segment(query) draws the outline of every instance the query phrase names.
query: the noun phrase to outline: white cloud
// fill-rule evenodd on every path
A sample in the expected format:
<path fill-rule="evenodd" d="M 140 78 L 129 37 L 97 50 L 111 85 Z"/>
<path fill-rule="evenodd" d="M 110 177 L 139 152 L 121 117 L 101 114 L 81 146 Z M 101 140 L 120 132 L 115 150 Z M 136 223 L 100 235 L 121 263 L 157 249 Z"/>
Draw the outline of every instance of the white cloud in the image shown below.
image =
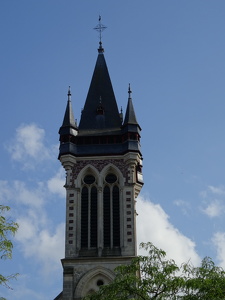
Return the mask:
<path fill-rule="evenodd" d="M 45 264 L 45 266 L 48 271 L 53 269 L 56 267 L 52 265 L 56 263 L 58 265 L 60 258 L 64 258 L 64 239 L 65 225 L 66 224 L 62 223 L 55 228 L 54 233 L 50 233 L 47 229 L 43 230 L 39 233 L 39 253 L 38 255 L 41 261 L 43 258 L 43 256 L 46 257 Z"/>
<path fill-rule="evenodd" d="M 30 257 L 31 258 L 38 263 L 39 263 L 43 273 L 47 276 L 60 268 L 60 260 L 64 255 L 64 234 L 65 228 L 64 224 L 58 224 L 52 233 L 48 228 L 47 223 L 40 225 L 35 218 L 24 216 L 17 220 L 20 225 L 18 232 L 16 236 L 17 241 L 20 243 L 21 249 L 26 257 Z"/>
<path fill-rule="evenodd" d="M 52 158 L 52 153 L 54 146 L 52 149 L 48 149 L 44 144 L 45 140 L 45 130 L 39 127 L 35 124 L 24 124 L 16 129 L 16 135 L 14 139 L 7 143 L 6 148 L 10 152 L 12 159 L 19 162 L 23 164 L 24 168 L 29 169 L 33 168 L 37 164 L 44 161 L 44 160 L 48 160 Z"/>
<path fill-rule="evenodd" d="M 47 289 L 49 290 L 46 294 L 46 286 L 45 288 L 46 281 L 41 283 L 42 284 L 42 288 L 36 289 L 30 287 L 30 281 L 32 278 L 30 275 L 20 274 L 19 273 L 18 280 L 11 283 L 13 284 L 11 285 L 12 289 L 3 289 L 5 290 L 1 292 L 1 296 L 3 296 L 7 299 L 20 300 L 28 299 L 37 300 L 46 300 L 53 299 L 53 297 L 50 298 L 49 296 L 51 289 L 55 290 L 48 283 Z M 36 288 L 40 283 L 42 278 L 39 277 L 38 274 L 35 274 Z M 56 291 L 54 295 L 54 296 L 57 294 Z M 2 293 L 3 292 L 4 292 L 4 296 Z"/>
<path fill-rule="evenodd" d="M 6 181 L 0 181 L 0 199 L 1 203 L 7 204 L 12 207 L 10 213 L 14 214 L 13 219 L 20 225 L 17 234 L 15 235 L 15 239 L 18 243 L 20 249 L 25 257 L 32 258 L 33 261 L 38 263 L 42 272 L 47 275 L 54 272 L 57 269 L 61 268 L 60 260 L 64 255 L 64 224 L 58 224 L 54 225 L 53 220 L 49 220 L 45 207 L 45 195 L 49 196 L 47 192 L 47 188 L 41 182 L 33 189 L 26 186 L 24 182 L 16 181 L 10 183 Z M 4 203 L 3 200 L 8 202 Z"/>
<path fill-rule="evenodd" d="M 137 204 L 137 210 L 138 214 L 137 221 L 137 225 L 138 243 L 143 242 L 151 242 L 157 247 L 162 249 L 166 251 L 168 256 L 169 257 L 175 260 L 178 265 L 191 260 L 194 265 L 198 265 L 201 260 L 195 249 L 195 243 L 189 238 L 184 235 L 176 228 L 169 222 L 169 217 L 161 207 L 160 205 L 151 202 L 146 200 L 141 197 L 138 197 Z"/>
<path fill-rule="evenodd" d="M 7 201 L 11 198 L 12 192 L 8 184 L 8 181 L 2 180 L 0 180 L 0 201 L 2 205 L 7 205 Z"/>
<path fill-rule="evenodd" d="M 213 242 L 216 247 L 217 251 L 217 258 L 219 261 L 220 266 L 224 268 L 225 270 L 225 232 L 219 232 L 215 233 L 212 239 Z"/>
<path fill-rule="evenodd" d="M 17 203 L 30 206 L 37 208 L 43 205 L 43 198 L 44 192 L 41 185 L 36 188 L 32 189 L 30 189 L 26 186 L 24 182 L 20 181 L 14 181 L 10 183 L 8 181 L 4 181 L 0 180 L 0 201 L 6 205 L 8 201 L 13 202 L 12 206 L 11 203 L 12 209 L 16 202 Z"/>
<path fill-rule="evenodd" d="M 203 198 L 214 197 L 214 195 L 220 196 L 224 196 L 225 194 L 225 187 L 223 186 L 214 186 L 210 185 L 208 186 L 207 186 L 206 190 L 204 190 L 200 192 L 200 196 Z"/>
<path fill-rule="evenodd" d="M 27 217 L 28 218 L 20 217 L 22 218 L 18 218 L 17 221 L 19 225 L 19 229 L 17 235 L 16 234 L 16 239 L 20 242 L 26 242 L 33 238 L 37 231 L 37 227 L 35 223 L 30 221 L 32 220 L 31 219 Z"/>
<path fill-rule="evenodd" d="M 215 186 L 209 185 L 206 190 L 200 192 L 200 195 L 203 199 L 202 208 L 201 206 L 201 211 L 209 217 L 212 218 L 218 217 L 225 213 L 225 209 L 224 200 L 225 190 L 224 186 Z"/>
<path fill-rule="evenodd" d="M 225 195 L 225 188 L 222 186 L 218 187 L 212 186 L 208 186 L 208 189 L 214 194 L 221 195 Z"/>
<path fill-rule="evenodd" d="M 203 212 L 208 216 L 211 218 L 220 216 L 223 212 L 224 214 L 225 209 L 224 205 L 218 200 L 216 200 L 218 199 L 214 200 L 209 204 L 208 204 L 206 208 L 203 209 Z"/>
<path fill-rule="evenodd" d="M 56 194 L 65 199 L 65 195 L 66 195 L 64 186 L 65 184 L 65 170 L 61 167 L 57 173 L 56 172 L 55 176 L 48 180 L 47 184 L 48 186 L 49 191 L 54 194 Z"/>
<path fill-rule="evenodd" d="M 27 188 L 24 182 L 20 181 L 14 181 L 13 186 L 14 195 L 14 199 L 22 204 L 28 205 L 36 208 L 42 206 L 44 201 L 43 196 L 44 196 L 44 192 L 41 185 L 36 188 L 32 189 Z"/>
<path fill-rule="evenodd" d="M 53 225 L 52 220 L 49 220 L 43 207 L 38 209 L 24 207 L 24 213 L 16 221 L 19 225 L 19 229 L 15 237 L 18 242 L 19 242 L 20 248 L 26 258 L 27 257 L 32 258 L 35 262 L 39 264 L 41 270 L 46 276 L 52 273 L 60 268 L 60 260 L 64 255 L 64 237 L 65 227 L 64 223 Z"/>

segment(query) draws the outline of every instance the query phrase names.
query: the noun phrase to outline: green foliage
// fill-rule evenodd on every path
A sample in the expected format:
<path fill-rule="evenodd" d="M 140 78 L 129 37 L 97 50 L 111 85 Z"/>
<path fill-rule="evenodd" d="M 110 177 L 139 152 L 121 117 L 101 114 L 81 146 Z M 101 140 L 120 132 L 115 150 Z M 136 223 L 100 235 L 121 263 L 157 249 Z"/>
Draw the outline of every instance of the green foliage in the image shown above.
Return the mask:
<path fill-rule="evenodd" d="M 11 240 L 10 239 L 16 232 L 18 228 L 18 224 L 6 218 L 4 215 L 5 212 L 10 210 L 11 209 L 7 206 L 0 205 L 0 259 L 10 259 L 12 258 L 12 254 L 13 244 Z M 8 282 L 17 276 L 17 274 L 13 274 L 5 276 L 5 275 L 0 274 L 0 284 L 9 288 Z M 2 300 L 5 298 L 0 298 L 0 300 Z"/>
<path fill-rule="evenodd" d="M 142 243 L 141 247 L 148 251 L 148 256 L 139 256 L 133 259 L 130 265 L 121 265 L 115 269 L 115 278 L 113 282 L 108 285 L 103 285 L 97 293 L 87 296 L 85 300 L 116 300 L 114 299 L 123 300 L 129 299 L 132 300 L 148 300 L 153 299 L 160 300 L 165 299 L 176 300 L 180 299 L 187 300 L 195 300 L 199 299 L 210 300 L 220 300 L 225 299 L 225 274 L 224 270 L 216 266 L 210 258 L 205 258 L 199 267 L 193 267 L 190 263 L 184 264 L 179 268 L 173 260 L 167 260 L 165 251 L 157 248 L 152 243 Z"/>
<path fill-rule="evenodd" d="M 195 300 L 200 299 L 209 300 L 213 299 L 214 300 L 218 300 L 225 299 L 225 271 L 221 268 L 215 265 L 211 258 L 207 257 L 202 260 L 200 267 L 193 267 L 189 265 L 184 265 L 183 267 L 186 275 L 185 296 L 183 299 L 188 300 Z"/>

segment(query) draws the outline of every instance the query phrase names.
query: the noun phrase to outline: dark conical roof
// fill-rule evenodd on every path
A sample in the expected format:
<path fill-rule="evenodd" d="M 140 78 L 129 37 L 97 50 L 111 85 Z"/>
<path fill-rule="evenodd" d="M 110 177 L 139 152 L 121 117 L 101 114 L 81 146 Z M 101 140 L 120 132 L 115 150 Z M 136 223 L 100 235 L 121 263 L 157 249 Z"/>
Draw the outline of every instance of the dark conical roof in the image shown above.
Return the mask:
<path fill-rule="evenodd" d="M 124 125 L 131 124 L 133 124 L 138 125 L 138 124 L 135 113 L 132 100 L 131 95 L 130 84 L 129 87 L 129 91 L 128 89 L 129 96 L 127 106 L 124 122 Z"/>
<path fill-rule="evenodd" d="M 131 97 L 130 99 L 129 97 L 128 101 L 125 117 L 124 121 L 124 125 L 129 124 L 135 124 L 137 125 L 138 123 L 136 119 L 136 117 L 132 101 Z"/>
<path fill-rule="evenodd" d="M 86 131 L 92 131 L 99 132 L 111 130 L 118 130 L 121 126 L 121 121 L 113 89 L 107 67 L 103 52 L 104 51 L 100 44 L 99 52 L 91 82 L 87 96 L 84 108 L 82 112 L 81 118 L 79 126 L 79 133 Z"/>
<path fill-rule="evenodd" d="M 71 99 L 71 93 L 69 88 L 68 95 L 68 99 L 66 109 L 64 116 L 63 122 L 61 127 L 60 128 L 59 133 L 62 134 L 66 134 L 68 132 L 69 134 L 70 129 L 76 129 L 77 131 L 77 126 L 75 121 L 73 112 L 72 108 Z"/>
<path fill-rule="evenodd" d="M 131 97 L 130 85 L 128 92 L 129 94 L 127 107 L 124 122 L 122 120 L 122 112 L 119 113 L 114 93 L 103 52 L 104 52 L 101 42 L 100 43 L 99 52 L 89 89 L 83 111 L 82 111 L 80 123 L 78 127 L 74 118 L 71 102 L 71 94 L 69 89 L 68 96 L 68 100 L 66 110 L 64 117 L 63 123 L 59 130 L 60 138 L 59 158 L 64 155 L 70 154 L 76 157 L 107 155 L 121 155 L 130 152 L 138 152 L 141 156 L 140 141 L 140 133 L 141 129 L 137 121 Z"/>
<path fill-rule="evenodd" d="M 63 122 L 62 126 L 64 127 L 67 126 L 76 127 L 75 121 L 72 109 L 71 101 L 69 101 L 68 100 L 66 109 Z"/>

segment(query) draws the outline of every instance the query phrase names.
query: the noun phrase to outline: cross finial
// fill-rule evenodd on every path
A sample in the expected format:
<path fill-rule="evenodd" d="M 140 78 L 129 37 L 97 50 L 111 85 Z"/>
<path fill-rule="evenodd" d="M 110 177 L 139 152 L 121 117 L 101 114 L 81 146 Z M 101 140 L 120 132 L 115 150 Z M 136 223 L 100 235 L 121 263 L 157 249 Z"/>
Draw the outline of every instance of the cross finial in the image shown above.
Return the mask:
<path fill-rule="evenodd" d="M 98 20 L 99 22 L 97 26 L 93 28 L 95 30 L 99 32 L 99 36 L 100 42 L 99 41 L 100 47 L 101 49 L 102 41 L 102 33 L 107 27 L 101 23 L 101 17 L 99 14 L 99 20 Z"/>
<path fill-rule="evenodd" d="M 132 92 L 130 88 L 130 82 L 129 85 L 128 90 L 129 98 L 131 98 L 131 94 Z"/>
<path fill-rule="evenodd" d="M 69 85 L 68 91 L 68 95 L 67 93 L 68 97 L 68 101 L 72 100 L 71 99 L 71 90 Z"/>

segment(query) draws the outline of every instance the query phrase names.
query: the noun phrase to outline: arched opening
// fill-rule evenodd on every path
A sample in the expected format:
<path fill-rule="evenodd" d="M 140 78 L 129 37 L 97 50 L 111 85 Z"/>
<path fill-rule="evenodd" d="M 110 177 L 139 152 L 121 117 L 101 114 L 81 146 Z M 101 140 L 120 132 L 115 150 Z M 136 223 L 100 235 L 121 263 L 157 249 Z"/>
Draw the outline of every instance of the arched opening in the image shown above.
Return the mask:
<path fill-rule="evenodd" d="M 91 188 L 91 199 L 90 216 L 90 246 L 93 247 L 97 247 L 97 215 L 98 217 L 97 210 L 97 189 L 95 186 Z"/>
<path fill-rule="evenodd" d="M 104 169 L 101 175 L 99 176 L 89 168 L 80 174 L 80 184 L 81 189 L 80 200 L 80 244 L 79 256 L 104 256 L 121 255 L 121 212 L 122 206 L 120 196 L 120 185 L 123 178 L 118 170 L 117 170 L 111 166 Z M 102 187 L 102 189 L 98 188 L 99 183 Z"/>
<path fill-rule="evenodd" d="M 97 199 L 98 201 L 97 192 L 96 181 L 95 177 L 91 174 L 84 175 L 83 182 L 81 192 L 81 250 L 80 255 L 87 256 L 93 255 L 97 252 L 90 251 L 97 248 L 98 226 L 98 218 Z"/>
<path fill-rule="evenodd" d="M 120 196 L 118 184 L 118 180 L 117 176 L 113 173 L 106 173 L 103 194 L 103 230 L 104 234 L 103 235 L 104 245 L 103 254 L 104 256 L 111 255 L 119 255 L 120 251 Z"/>
<path fill-rule="evenodd" d="M 120 207 L 119 194 L 119 190 L 118 186 L 114 186 L 113 189 L 113 246 L 115 247 L 119 247 L 120 245 Z"/>
<path fill-rule="evenodd" d="M 88 189 L 86 186 L 82 188 L 81 199 L 81 248 L 88 248 L 88 230 L 89 208 Z"/>
<path fill-rule="evenodd" d="M 104 188 L 103 199 L 103 219 L 104 237 L 104 247 L 110 247 L 111 243 L 111 211 L 110 190 L 109 186 L 105 186 Z"/>
<path fill-rule="evenodd" d="M 115 275 L 113 271 L 108 269 L 104 267 L 97 267 L 93 269 L 88 271 L 84 276 L 83 275 L 76 286 L 74 298 L 77 299 L 81 299 L 86 296 L 91 294 L 99 290 L 100 286 L 109 284 L 114 279 Z"/>

